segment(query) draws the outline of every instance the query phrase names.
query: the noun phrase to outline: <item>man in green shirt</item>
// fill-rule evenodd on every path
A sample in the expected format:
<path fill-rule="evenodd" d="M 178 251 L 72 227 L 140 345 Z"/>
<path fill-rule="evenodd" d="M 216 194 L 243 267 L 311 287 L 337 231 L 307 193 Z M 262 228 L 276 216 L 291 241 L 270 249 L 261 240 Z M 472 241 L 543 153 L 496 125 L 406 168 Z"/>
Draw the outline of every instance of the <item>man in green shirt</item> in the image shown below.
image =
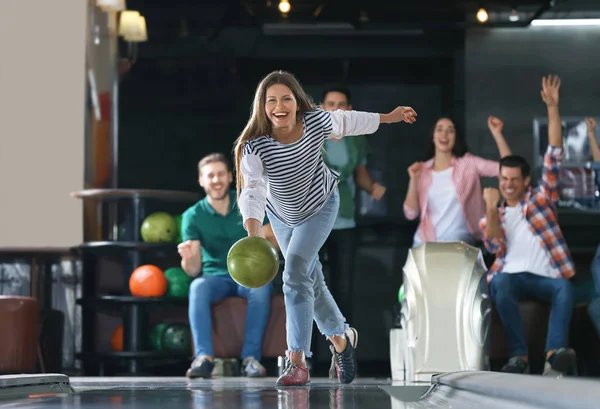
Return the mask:
<path fill-rule="evenodd" d="M 351 136 L 340 139 L 327 139 L 324 146 L 325 152 L 323 156 L 326 163 L 330 168 L 340 173 L 338 187 L 340 198 L 338 215 L 331 233 L 323 247 L 327 255 L 329 267 L 329 279 L 328 286 L 347 322 L 352 322 L 354 271 L 356 248 L 355 223 L 355 199 L 357 188 L 366 191 L 376 200 L 380 200 L 384 195 L 386 188 L 373 180 L 366 167 L 368 148 L 365 136 Z M 352 110 L 350 91 L 343 87 L 334 87 L 324 90 L 322 108 L 329 111 L 341 110 Z"/>
<path fill-rule="evenodd" d="M 272 289 L 271 283 L 260 288 L 251 289 L 240 286 L 230 276 L 227 269 L 227 254 L 232 245 L 240 239 L 247 236 L 237 205 L 235 190 L 231 190 L 232 176 L 231 167 L 224 155 L 216 153 L 204 157 L 199 163 L 199 183 L 206 193 L 206 197 L 185 211 L 182 217 L 182 242 L 177 248 L 182 258 L 181 265 L 187 274 L 195 278 L 190 287 L 189 296 L 189 319 L 195 347 L 196 356 L 186 374 L 190 378 L 210 378 L 214 367 L 212 336 L 211 305 L 227 297 L 237 296 L 247 298 L 248 304 L 246 320 L 244 346 L 242 352 L 242 368 L 247 377 L 255 377 L 266 376 L 266 370 L 260 363 L 263 338 L 270 312 Z M 264 237 L 277 246 L 273 233 L 266 218 L 262 232 Z"/>

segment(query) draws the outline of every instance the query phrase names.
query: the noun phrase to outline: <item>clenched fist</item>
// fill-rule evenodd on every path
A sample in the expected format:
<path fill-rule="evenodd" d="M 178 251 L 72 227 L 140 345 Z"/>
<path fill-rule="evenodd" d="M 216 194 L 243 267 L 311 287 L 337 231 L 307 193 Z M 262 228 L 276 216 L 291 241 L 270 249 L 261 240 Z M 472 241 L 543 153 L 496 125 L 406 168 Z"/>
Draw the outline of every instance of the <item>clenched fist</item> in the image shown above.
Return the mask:
<path fill-rule="evenodd" d="M 188 240 L 187 241 L 180 243 L 177 248 L 178 248 L 178 252 L 183 259 L 190 259 L 192 256 L 191 242 L 192 241 Z"/>
<path fill-rule="evenodd" d="M 498 189 L 494 188 L 484 188 L 483 193 L 483 198 L 486 204 L 487 208 L 496 208 L 500 200 L 500 193 Z"/>
<path fill-rule="evenodd" d="M 423 162 L 414 162 L 408 169 L 408 173 L 411 179 L 415 180 L 419 177 L 423 168 Z"/>
<path fill-rule="evenodd" d="M 380 184 L 375 182 L 372 187 L 371 196 L 374 200 L 380 200 L 384 195 L 386 191 L 386 187 L 385 187 Z"/>
<path fill-rule="evenodd" d="M 586 117 L 585 120 L 587 127 L 587 132 L 593 134 L 595 134 L 595 129 L 597 124 L 595 118 L 591 117 Z"/>
<path fill-rule="evenodd" d="M 488 119 L 488 127 L 492 134 L 501 133 L 504 125 L 502 121 L 498 118 L 493 116 L 489 116 Z"/>

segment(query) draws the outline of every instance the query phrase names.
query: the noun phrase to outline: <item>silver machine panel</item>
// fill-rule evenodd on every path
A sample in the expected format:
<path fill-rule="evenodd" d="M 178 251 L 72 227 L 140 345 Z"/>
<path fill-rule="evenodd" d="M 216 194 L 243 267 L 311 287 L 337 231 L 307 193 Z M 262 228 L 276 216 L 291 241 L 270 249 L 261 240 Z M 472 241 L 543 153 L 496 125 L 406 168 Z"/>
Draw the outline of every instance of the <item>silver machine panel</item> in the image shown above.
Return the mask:
<path fill-rule="evenodd" d="M 404 298 L 402 302 L 401 322 L 402 328 L 392 330 L 390 337 L 390 347 L 393 379 L 414 382 L 429 382 L 432 376 L 437 374 L 460 371 L 489 369 L 489 335 L 491 315 L 491 304 L 487 291 L 485 280 L 486 267 L 480 249 L 461 242 L 428 242 L 410 250 L 404 268 Z"/>

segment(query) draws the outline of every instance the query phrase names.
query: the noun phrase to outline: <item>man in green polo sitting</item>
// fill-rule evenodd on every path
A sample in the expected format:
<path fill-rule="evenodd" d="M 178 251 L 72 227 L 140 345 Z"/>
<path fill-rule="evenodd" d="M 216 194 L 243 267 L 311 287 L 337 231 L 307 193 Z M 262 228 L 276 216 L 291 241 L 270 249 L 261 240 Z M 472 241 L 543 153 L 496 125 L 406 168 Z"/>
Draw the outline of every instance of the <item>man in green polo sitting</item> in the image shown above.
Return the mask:
<path fill-rule="evenodd" d="M 199 163 L 199 183 L 206 193 L 206 197 L 185 211 L 182 217 L 182 242 L 177 248 L 182 258 L 181 265 L 187 274 L 195 278 L 190 287 L 189 298 L 189 320 L 194 342 L 196 356 L 186 374 L 189 378 L 210 378 L 214 367 L 214 358 L 212 340 L 212 326 L 210 305 L 227 297 L 236 296 L 248 298 L 244 343 L 242 353 L 242 368 L 246 376 L 253 377 L 266 376 L 266 371 L 260 362 L 264 332 L 269 318 L 272 292 L 272 283 L 256 289 L 251 289 L 240 286 L 232 279 L 227 270 L 227 254 L 232 245 L 240 239 L 247 236 L 237 204 L 235 190 L 231 189 L 232 173 L 230 163 L 223 154 L 215 153 L 203 158 Z M 277 246 L 274 236 L 267 219 L 264 220 L 263 236 Z"/>

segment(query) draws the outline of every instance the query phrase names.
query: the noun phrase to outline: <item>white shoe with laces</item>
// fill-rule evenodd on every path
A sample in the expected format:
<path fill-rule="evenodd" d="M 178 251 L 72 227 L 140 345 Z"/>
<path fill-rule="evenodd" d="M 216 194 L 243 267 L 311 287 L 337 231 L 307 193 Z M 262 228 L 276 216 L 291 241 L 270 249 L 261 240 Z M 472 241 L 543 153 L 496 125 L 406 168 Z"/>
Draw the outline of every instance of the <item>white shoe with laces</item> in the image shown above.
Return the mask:
<path fill-rule="evenodd" d="M 259 361 L 252 357 L 247 357 L 242 363 L 244 375 L 248 377 L 265 377 L 267 372 L 263 365 Z"/>

